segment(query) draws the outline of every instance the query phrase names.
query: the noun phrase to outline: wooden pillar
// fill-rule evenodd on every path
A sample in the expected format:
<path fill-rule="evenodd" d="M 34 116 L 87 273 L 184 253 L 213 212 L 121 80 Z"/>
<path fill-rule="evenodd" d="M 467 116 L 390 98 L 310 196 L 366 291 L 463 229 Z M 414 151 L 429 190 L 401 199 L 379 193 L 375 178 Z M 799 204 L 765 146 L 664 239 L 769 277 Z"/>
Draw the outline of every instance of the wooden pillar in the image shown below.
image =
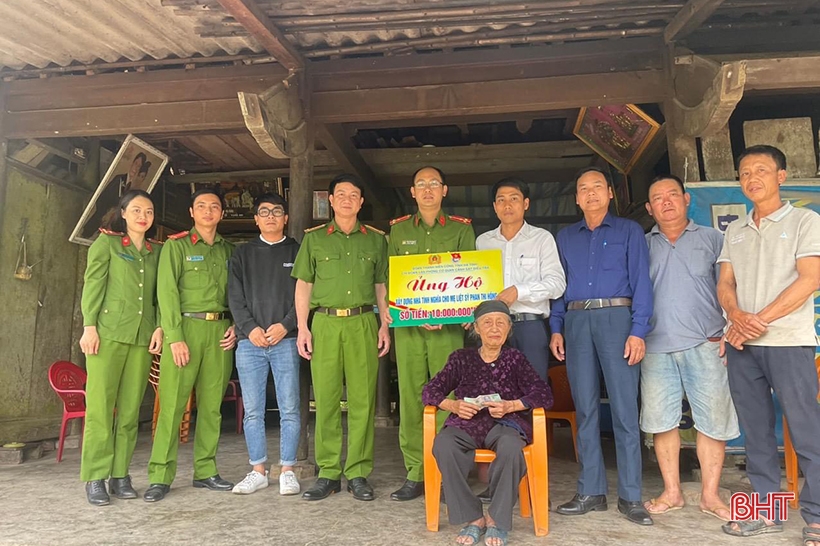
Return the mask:
<path fill-rule="evenodd" d="M 289 235 L 300 241 L 304 234 L 304 230 L 312 226 L 313 220 L 312 210 L 313 206 L 313 146 L 308 146 L 303 153 L 290 158 L 289 190 Z M 310 391 L 311 379 L 309 362 L 301 358 L 300 375 L 301 427 L 297 458 L 300 462 L 308 459 L 309 450 L 310 398 Z"/>

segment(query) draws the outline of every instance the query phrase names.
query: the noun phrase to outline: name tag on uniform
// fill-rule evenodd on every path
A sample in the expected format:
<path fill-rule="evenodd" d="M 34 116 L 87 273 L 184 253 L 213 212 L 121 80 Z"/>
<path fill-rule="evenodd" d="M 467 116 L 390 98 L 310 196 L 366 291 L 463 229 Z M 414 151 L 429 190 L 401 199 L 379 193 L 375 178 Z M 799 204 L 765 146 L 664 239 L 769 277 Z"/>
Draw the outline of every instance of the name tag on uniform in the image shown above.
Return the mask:
<path fill-rule="evenodd" d="M 403 245 L 416 245 L 418 241 L 414 240 L 404 240 L 400 243 Z"/>
<path fill-rule="evenodd" d="M 195 255 L 191 256 L 186 256 L 186 261 L 191 262 L 200 262 L 204 261 L 204 256 L 202 255 Z"/>
<path fill-rule="evenodd" d="M 126 260 L 127 261 L 131 261 L 131 262 L 135 261 L 135 258 L 132 256 L 128 254 L 124 253 L 118 253 L 118 256 Z"/>

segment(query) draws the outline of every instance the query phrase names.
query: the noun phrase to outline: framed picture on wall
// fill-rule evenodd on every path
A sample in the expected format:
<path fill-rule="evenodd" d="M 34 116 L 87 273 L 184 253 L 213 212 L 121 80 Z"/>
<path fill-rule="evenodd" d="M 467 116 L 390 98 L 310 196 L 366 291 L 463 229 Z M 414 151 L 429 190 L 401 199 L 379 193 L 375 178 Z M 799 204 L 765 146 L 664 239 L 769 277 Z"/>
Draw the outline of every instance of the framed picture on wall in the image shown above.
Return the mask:
<path fill-rule="evenodd" d="M 329 195 L 328 191 L 313 191 L 313 220 L 330 220 L 330 212 Z"/>
<path fill-rule="evenodd" d="M 150 193 L 154 188 L 168 161 L 167 155 L 132 135 L 128 135 L 85 209 L 69 239 L 72 242 L 90 246 L 99 234 L 99 228 L 108 224 L 113 215 L 118 215 L 118 204 L 121 196 L 130 189 L 141 189 Z"/>
<path fill-rule="evenodd" d="M 636 106 L 631 104 L 610 105 L 586 108 L 581 108 L 573 133 L 595 152 L 624 174 L 628 174 L 658 132 L 660 125 Z"/>

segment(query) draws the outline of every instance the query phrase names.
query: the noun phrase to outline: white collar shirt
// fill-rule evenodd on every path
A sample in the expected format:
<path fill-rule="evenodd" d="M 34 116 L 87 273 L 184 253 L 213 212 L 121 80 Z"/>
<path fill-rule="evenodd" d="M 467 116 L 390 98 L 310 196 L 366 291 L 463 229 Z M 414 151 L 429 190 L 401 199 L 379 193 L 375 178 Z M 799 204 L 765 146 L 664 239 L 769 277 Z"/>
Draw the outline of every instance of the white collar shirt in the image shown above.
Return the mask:
<path fill-rule="evenodd" d="M 551 233 L 544 229 L 536 227 L 524 222 L 523 226 L 513 238 L 508 241 L 501 233 L 501 227 L 481 235 L 476 240 L 476 250 L 500 249 L 502 253 L 504 287 L 516 286 L 518 293 L 518 299 L 511 307 L 511 312 L 537 314 L 547 318 L 550 313 L 550 300 L 562 296 L 566 288 L 566 278 L 560 261 L 556 243 Z"/>

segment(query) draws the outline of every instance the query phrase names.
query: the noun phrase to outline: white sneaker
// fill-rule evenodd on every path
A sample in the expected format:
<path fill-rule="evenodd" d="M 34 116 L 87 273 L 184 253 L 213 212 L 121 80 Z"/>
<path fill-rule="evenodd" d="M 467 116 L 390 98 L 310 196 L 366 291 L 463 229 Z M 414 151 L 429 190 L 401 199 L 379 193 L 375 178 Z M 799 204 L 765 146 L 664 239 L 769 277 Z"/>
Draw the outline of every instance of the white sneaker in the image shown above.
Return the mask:
<path fill-rule="evenodd" d="M 279 474 L 279 481 L 280 495 L 295 495 L 300 493 L 300 485 L 293 471 L 287 471 Z"/>
<path fill-rule="evenodd" d="M 238 494 L 251 494 L 261 489 L 267 488 L 269 484 L 269 472 L 266 470 L 264 475 L 254 470 L 247 474 L 243 480 L 235 485 L 231 492 Z"/>

